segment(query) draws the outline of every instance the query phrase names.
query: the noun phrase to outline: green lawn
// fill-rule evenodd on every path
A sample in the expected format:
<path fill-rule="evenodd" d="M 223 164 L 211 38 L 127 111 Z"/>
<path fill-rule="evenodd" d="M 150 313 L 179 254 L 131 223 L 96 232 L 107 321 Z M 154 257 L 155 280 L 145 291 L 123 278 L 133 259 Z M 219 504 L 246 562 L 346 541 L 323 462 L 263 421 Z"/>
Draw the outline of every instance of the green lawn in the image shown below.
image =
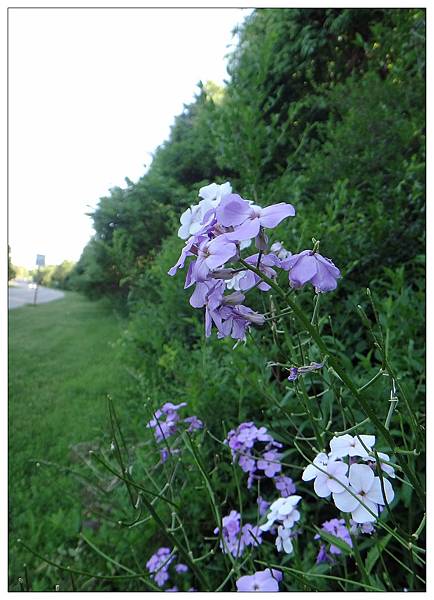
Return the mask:
<path fill-rule="evenodd" d="M 24 576 L 23 563 L 27 563 L 33 591 L 52 589 L 55 573 L 16 544 L 16 539 L 20 538 L 45 556 L 60 558 L 76 537 L 85 516 L 85 503 L 80 496 L 79 486 L 75 477 L 55 467 L 46 465 L 43 461 L 74 468 L 74 447 L 78 444 L 98 444 L 107 430 L 107 393 L 120 400 L 126 387 L 125 375 L 117 361 L 114 343 L 122 330 L 123 322 L 104 304 L 88 301 L 79 294 L 68 292 L 63 299 L 34 307 L 29 305 L 9 312 L 9 478 L 10 590 L 19 590 L 18 578 Z"/>

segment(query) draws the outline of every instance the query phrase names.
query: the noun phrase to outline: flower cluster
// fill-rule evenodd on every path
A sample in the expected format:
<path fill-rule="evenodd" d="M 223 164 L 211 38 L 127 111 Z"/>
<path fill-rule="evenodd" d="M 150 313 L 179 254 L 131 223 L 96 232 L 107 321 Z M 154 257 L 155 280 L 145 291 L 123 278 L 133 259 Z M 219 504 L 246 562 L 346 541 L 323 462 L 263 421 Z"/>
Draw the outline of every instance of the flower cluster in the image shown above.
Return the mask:
<path fill-rule="evenodd" d="M 220 547 L 225 554 L 229 553 L 236 557 L 241 556 L 249 545 L 254 547 L 262 543 L 261 537 L 262 533 L 258 526 L 247 523 L 241 526 L 241 515 L 233 509 L 228 516 L 223 517 L 222 522 L 222 538 L 220 541 Z M 218 526 L 214 531 L 215 535 L 219 533 Z"/>
<path fill-rule="evenodd" d="M 297 289 L 310 282 L 314 286 L 317 293 L 330 291 L 336 288 L 340 272 L 329 259 L 323 257 L 315 250 L 305 250 L 294 256 L 277 241 L 268 248 L 268 238 L 265 231 L 274 228 L 287 218 L 295 216 L 295 208 L 290 204 L 281 202 L 264 208 L 232 192 L 230 182 L 219 185 L 214 183 L 199 189 L 200 203 L 190 206 L 182 215 L 178 234 L 186 243 L 176 264 L 167 273 L 173 277 L 179 268 L 183 268 L 187 257 L 194 257 L 188 267 L 185 284 L 186 289 L 196 285 L 189 302 L 194 308 L 205 308 L 205 331 L 207 336 L 211 336 L 212 326 L 216 326 L 218 338 L 231 337 L 237 340 L 245 340 L 251 324 L 264 325 L 265 317 L 244 305 L 245 293 L 254 288 L 266 292 L 272 288 L 258 273 L 270 280 L 278 278 L 276 268 L 288 271 L 290 285 Z M 250 246 L 253 239 L 259 252 L 245 257 L 241 262 L 241 251 Z M 235 268 L 227 266 L 232 262 L 243 264 Z M 228 290 L 235 290 L 228 294 L 224 294 Z"/>
<path fill-rule="evenodd" d="M 375 435 L 360 435 L 352 436 L 347 434 L 333 438 L 330 442 L 330 454 L 321 453 L 316 456 L 312 463 L 305 468 L 302 477 L 304 481 L 314 481 L 314 490 L 319 497 L 326 498 L 331 495 L 336 507 L 343 512 L 350 512 L 355 523 L 361 524 L 375 521 L 386 504 L 390 504 L 394 497 L 394 492 L 390 481 L 384 475 L 394 478 L 395 474 L 392 466 L 388 464 L 389 456 L 383 453 L 374 451 Z M 382 471 L 382 477 L 374 476 L 377 469 L 376 458 Z"/>
<path fill-rule="evenodd" d="M 350 528 L 348 529 L 344 519 L 337 519 L 335 518 L 322 523 L 321 530 L 338 538 L 345 542 L 348 546 L 353 547 L 353 543 L 351 535 L 366 534 L 371 534 L 376 530 L 371 522 L 361 523 L 357 523 L 350 518 Z M 317 564 L 324 562 L 333 562 L 335 557 L 342 554 L 342 550 L 333 543 L 326 544 L 322 539 L 316 561 Z M 317 533 L 314 537 L 315 540 L 321 539 L 321 535 Z"/>
<path fill-rule="evenodd" d="M 273 569 L 264 569 L 266 570 L 256 572 L 252 575 L 241 576 L 236 583 L 238 593 L 239 592 L 279 592 L 279 583 L 283 577 L 281 571 Z"/>
<path fill-rule="evenodd" d="M 188 405 L 185 401 L 176 405 L 170 402 L 166 402 L 161 408 L 154 412 L 153 418 L 147 423 L 146 427 L 154 430 L 154 435 L 157 442 L 167 442 L 168 439 L 178 432 L 181 423 L 185 429 L 190 432 L 203 428 L 203 422 L 195 416 L 187 417 L 182 420 L 178 412 L 182 408 Z M 169 453 L 166 447 L 161 449 L 161 457 L 164 463 L 167 458 Z"/>
<path fill-rule="evenodd" d="M 277 536 L 275 541 L 276 547 L 279 552 L 283 550 L 286 554 L 291 554 L 293 550 L 292 540 L 290 539 L 294 536 L 292 529 L 294 525 L 300 518 L 300 513 L 296 507 L 301 499 L 297 494 L 283 498 L 279 498 L 270 505 L 266 523 L 260 526 L 260 529 L 265 532 L 269 531 L 274 527 L 276 522 L 278 523 Z"/>
<path fill-rule="evenodd" d="M 247 485 L 249 489 L 253 486 L 253 481 L 264 477 L 273 478 L 281 471 L 280 454 L 276 451 L 283 446 L 274 440 L 265 427 L 257 428 L 253 422 L 246 422 L 241 424 L 234 430 L 229 431 L 226 441 L 231 450 L 234 463 L 237 462 L 244 472 L 249 474 Z"/>
<path fill-rule="evenodd" d="M 151 557 L 146 564 L 146 565 L 151 577 L 159 587 L 163 587 L 168 581 L 170 576 L 169 573 L 169 568 L 176 559 L 176 555 L 167 547 L 161 547 Z M 179 574 L 187 572 L 189 567 L 182 563 L 177 563 L 174 567 L 175 572 Z M 166 591 L 179 591 L 173 588 Z"/>
<path fill-rule="evenodd" d="M 323 523 L 321 527 L 321 530 L 334 536 L 342 540 L 352 548 L 353 544 L 350 533 L 346 526 L 344 519 L 337 519 L 335 518 Z M 316 559 L 316 563 L 318 564 L 322 562 L 333 562 L 333 556 L 340 555 L 342 552 L 340 548 L 334 544 L 329 544 L 328 549 L 326 543 L 321 543 L 319 552 Z M 314 539 L 321 539 L 320 534 L 316 534 Z"/>

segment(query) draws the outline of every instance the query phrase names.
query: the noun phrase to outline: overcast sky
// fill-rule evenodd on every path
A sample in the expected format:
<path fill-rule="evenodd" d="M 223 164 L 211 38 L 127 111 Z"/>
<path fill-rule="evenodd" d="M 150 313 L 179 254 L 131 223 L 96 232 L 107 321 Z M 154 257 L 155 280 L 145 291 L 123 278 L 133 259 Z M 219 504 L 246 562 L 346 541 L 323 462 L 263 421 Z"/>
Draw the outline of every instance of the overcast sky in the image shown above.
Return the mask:
<path fill-rule="evenodd" d="M 227 77 L 225 56 L 236 42 L 230 31 L 252 11 L 233 9 L 149 9 L 113 10 L 45 9 L 11 9 L 9 20 L 9 184 L 9 239 L 13 264 L 33 267 L 37 253 L 46 255 L 47 264 L 57 264 L 65 259 L 76 260 L 92 234 L 91 219 L 85 215 L 112 186 L 125 186 L 125 176 L 136 182 L 150 162 L 150 155 L 168 136 L 173 119 L 193 97 L 199 80 L 222 82 Z"/>

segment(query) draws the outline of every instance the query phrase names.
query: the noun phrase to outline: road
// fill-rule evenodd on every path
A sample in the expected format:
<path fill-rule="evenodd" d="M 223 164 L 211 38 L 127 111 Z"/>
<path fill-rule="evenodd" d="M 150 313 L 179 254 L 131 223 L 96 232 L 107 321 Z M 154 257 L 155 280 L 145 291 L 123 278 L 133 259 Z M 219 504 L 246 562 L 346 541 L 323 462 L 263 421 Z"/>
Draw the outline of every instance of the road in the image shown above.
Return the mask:
<path fill-rule="evenodd" d="M 33 304 L 34 300 L 35 289 L 30 289 L 27 281 L 16 280 L 13 285 L 8 287 L 8 296 L 9 300 L 8 304 L 10 309 L 18 308 L 27 304 Z M 39 287 L 37 293 L 37 304 L 49 302 L 53 300 L 59 299 L 64 297 L 64 293 L 60 291 L 40 286 Z"/>

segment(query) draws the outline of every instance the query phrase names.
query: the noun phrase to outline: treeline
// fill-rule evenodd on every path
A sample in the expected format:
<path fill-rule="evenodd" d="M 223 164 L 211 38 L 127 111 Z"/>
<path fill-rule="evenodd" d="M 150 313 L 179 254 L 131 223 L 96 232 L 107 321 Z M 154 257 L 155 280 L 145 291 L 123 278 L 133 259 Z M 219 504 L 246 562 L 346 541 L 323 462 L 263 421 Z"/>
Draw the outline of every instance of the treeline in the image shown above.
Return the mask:
<path fill-rule="evenodd" d="M 96 233 L 84 251 L 74 273 L 75 284 L 91 297 L 110 296 L 124 303 L 136 297 L 141 276 L 166 238 L 173 235 L 181 211 L 196 201 L 199 186 L 229 180 L 236 191 L 263 204 L 288 200 L 296 206 L 305 224 L 306 239 L 315 234 L 324 238 L 324 252 L 332 248 L 336 262 L 346 266 L 346 277 L 365 286 L 380 266 L 402 265 L 423 251 L 424 185 L 425 139 L 424 135 L 425 69 L 424 52 L 425 14 L 423 9 L 259 9 L 249 17 L 239 31 L 239 42 L 228 63 L 229 82 L 223 90 L 211 83 L 200 85 L 196 100 L 176 117 L 169 140 L 159 147 L 148 171 L 136 184 L 127 179 L 126 188 L 114 188 L 100 202 L 92 216 Z M 327 212 L 330 228 L 325 235 L 318 227 L 318 214 Z"/>

